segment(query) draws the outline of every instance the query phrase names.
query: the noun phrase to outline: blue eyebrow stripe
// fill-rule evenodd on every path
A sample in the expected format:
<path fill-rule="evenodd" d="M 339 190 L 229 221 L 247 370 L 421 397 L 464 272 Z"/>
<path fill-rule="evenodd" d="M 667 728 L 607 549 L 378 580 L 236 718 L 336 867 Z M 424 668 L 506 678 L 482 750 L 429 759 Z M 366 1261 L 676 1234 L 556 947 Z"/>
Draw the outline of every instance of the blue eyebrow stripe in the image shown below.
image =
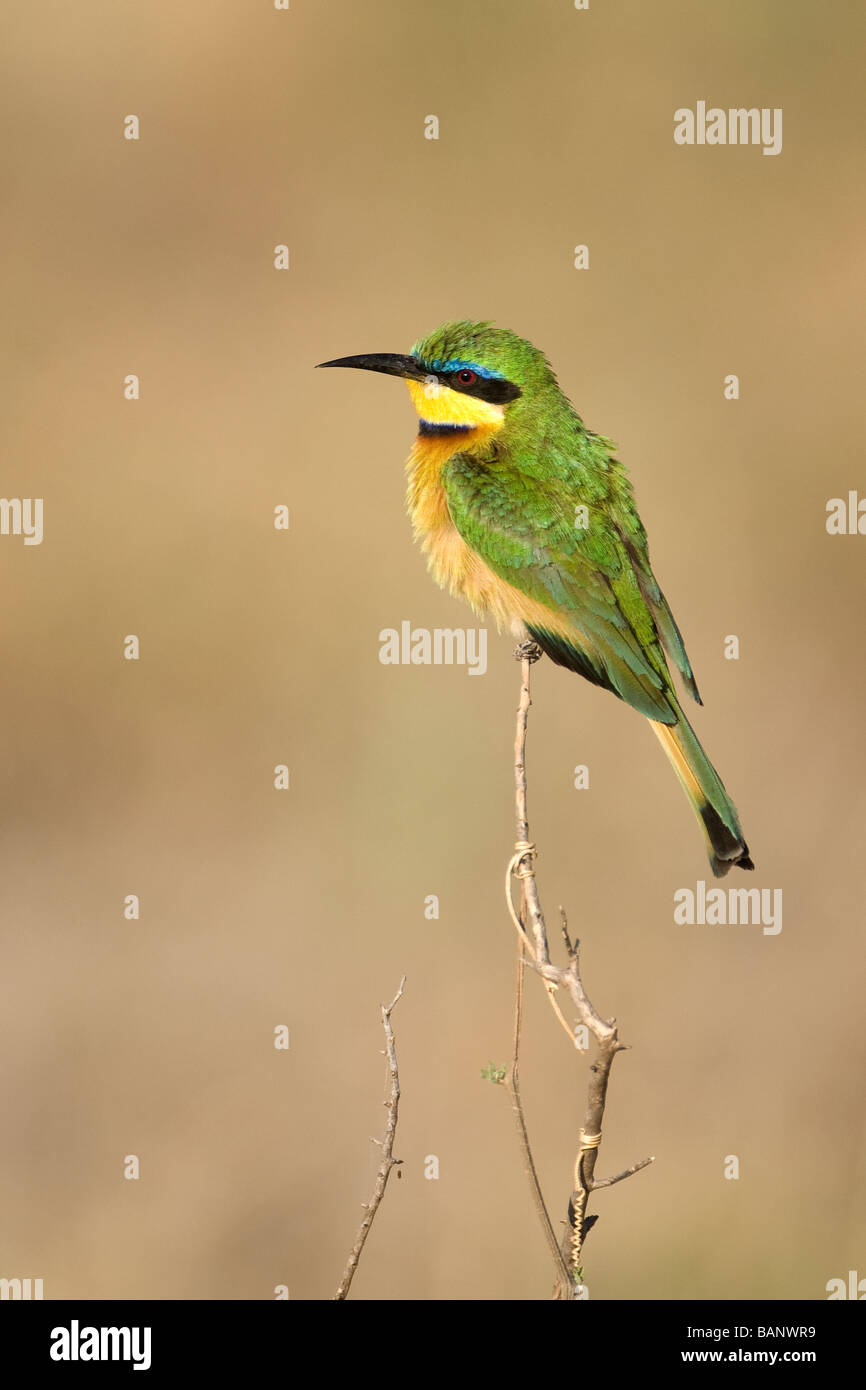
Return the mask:
<path fill-rule="evenodd" d="M 445 361 L 438 360 L 429 364 L 433 372 L 445 374 L 467 368 L 475 372 L 477 376 L 487 379 L 500 380 L 504 379 L 500 373 L 464 359 L 449 359 Z"/>

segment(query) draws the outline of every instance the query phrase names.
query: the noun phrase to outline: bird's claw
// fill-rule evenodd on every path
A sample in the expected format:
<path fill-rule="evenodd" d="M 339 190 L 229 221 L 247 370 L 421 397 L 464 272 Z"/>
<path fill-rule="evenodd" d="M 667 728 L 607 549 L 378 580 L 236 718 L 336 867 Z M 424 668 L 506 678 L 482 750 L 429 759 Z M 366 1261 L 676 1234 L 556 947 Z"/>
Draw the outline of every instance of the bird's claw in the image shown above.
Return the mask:
<path fill-rule="evenodd" d="M 521 661 L 526 660 L 531 664 L 540 660 L 543 654 L 541 647 L 535 641 L 530 639 L 522 642 L 515 648 L 514 655 L 515 660 Z"/>

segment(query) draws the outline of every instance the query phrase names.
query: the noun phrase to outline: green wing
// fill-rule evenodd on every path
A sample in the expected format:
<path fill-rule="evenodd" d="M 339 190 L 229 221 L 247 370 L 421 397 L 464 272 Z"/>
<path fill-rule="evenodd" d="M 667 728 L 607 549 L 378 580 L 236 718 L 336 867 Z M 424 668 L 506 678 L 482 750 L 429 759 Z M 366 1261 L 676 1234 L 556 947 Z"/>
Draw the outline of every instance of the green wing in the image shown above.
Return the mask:
<path fill-rule="evenodd" d="M 444 467 L 442 479 L 454 525 L 467 543 L 497 575 L 528 596 L 574 622 L 574 640 L 539 626 L 530 631 L 551 658 L 605 687 L 649 717 L 667 724 L 676 722 L 678 708 L 662 646 L 667 647 L 696 698 L 697 691 L 679 631 L 650 569 L 645 535 L 623 466 L 610 456 L 610 441 L 586 434 L 588 459 L 568 459 L 548 451 L 542 464 L 528 468 L 494 453 L 486 459 L 466 454 L 456 455 Z"/>

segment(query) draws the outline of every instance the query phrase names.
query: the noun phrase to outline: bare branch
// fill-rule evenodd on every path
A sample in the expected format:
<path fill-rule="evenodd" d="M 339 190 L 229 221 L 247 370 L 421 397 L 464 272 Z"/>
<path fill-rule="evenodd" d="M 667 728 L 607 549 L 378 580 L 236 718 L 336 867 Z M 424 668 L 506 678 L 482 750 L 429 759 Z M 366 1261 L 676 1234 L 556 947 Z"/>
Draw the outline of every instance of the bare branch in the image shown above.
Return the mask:
<path fill-rule="evenodd" d="M 583 1121 L 575 1163 L 573 1189 L 568 1207 L 569 1227 L 561 1244 L 556 1297 L 573 1300 L 580 1273 L 583 1238 L 596 1218 L 585 1213 L 591 1192 L 598 1188 L 611 1186 L 647 1166 L 653 1159 L 646 1159 L 610 1179 L 595 1180 L 594 1173 L 600 1144 L 609 1077 L 615 1055 L 625 1047 L 618 1037 L 615 1021 L 602 1018 L 588 997 L 581 979 L 578 942 L 571 943 L 564 909 L 560 908 L 562 934 L 568 956 L 568 965 L 563 968 L 551 963 L 545 921 L 539 898 L 534 862 L 538 851 L 529 836 L 525 750 L 529 708 L 531 704 L 530 681 L 531 664 L 542 654 L 535 643 L 523 643 L 514 654 L 521 662 L 522 677 L 514 749 L 516 829 L 515 852 L 509 864 L 506 885 L 508 911 L 530 953 L 529 965 L 543 978 L 553 1007 L 573 1043 L 574 1037 L 554 998 L 556 989 L 566 990 L 579 1021 L 595 1036 L 598 1054 L 591 1065 Z M 511 876 L 520 878 L 522 907 L 520 920 L 515 912 L 511 892 Z M 550 1225 L 539 1189 L 537 1201 Z M 529 1146 L 527 1137 L 523 1148 L 526 1155 Z M 538 1183 L 533 1166 L 530 1176 Z M 525 960 L 521 949 L 521 971 Z"/>
<path fill-rule="evenodd" d="M 397 1125 L 400 1090 L 395 1042 L 391 1024 L 391 1013 L 402 996 L 406 979 L 403 975 L 396 995 L 388 1006 L 381 1006 L 381 1014 L 386 1043 L 386 1052 L 390 1085 L 390 1096 L 383 1102 L 388 1110 L 385 1134 L 381 1141 L 373 1140 L 382 1150 L 382 1159 L 377 1172 L 372 1199 L 369 1204 L 361 1204 L 366 1214 L 360 1226 L 341 1281 L 335 1296 L 335 1301 L 346 1300 L 369 1231 L 384 1194 L 392 1168 L 403 1162 L 393 1157 L 393 1147 Z"/>
<path fill-rule="evenodd" d="M 578 942 L 573 946 L 569 936 L 567 915 L 564 907 L 560 904 L 559 908 L 562 936 L 568 956 L 571 958 L 574 954 L 577 948 Z"/>

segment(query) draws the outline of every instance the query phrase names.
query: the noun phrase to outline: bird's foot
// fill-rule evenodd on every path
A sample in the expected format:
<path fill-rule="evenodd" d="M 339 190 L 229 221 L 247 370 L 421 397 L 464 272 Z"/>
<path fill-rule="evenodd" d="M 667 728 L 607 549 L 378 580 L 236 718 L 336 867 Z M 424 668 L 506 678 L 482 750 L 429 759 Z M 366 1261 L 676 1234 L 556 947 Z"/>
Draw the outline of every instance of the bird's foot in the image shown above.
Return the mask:
<path fill-rule="evenodd" d="M 540 660 L 543 654 L 541 647 L 535 641 L 530 639 L 522 642 L 515 648 L 514 655 L 515 660 L 520 661 L 526 660 L 531 664 Z"/>

